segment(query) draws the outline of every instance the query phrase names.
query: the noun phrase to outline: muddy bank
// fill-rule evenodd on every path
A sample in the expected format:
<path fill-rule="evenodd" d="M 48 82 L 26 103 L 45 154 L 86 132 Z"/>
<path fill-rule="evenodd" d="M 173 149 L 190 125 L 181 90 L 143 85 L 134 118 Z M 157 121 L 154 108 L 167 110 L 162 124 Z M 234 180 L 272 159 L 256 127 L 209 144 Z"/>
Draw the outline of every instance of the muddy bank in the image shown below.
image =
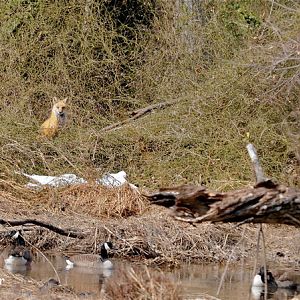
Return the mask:
<path fill-rule="evenodd" d="M 214 262 L 225 264 L 230 256 L 232 263 L 242 261 L 252 261 L 255 256 L 256 248 L 257 225 L 249 224 L 237 227 L 233 224 L 214 224 L 206 223 L 193 225 L 176 221 L 168 214 L 168 210 L 162 207 L 151 206 L 143 196 L 127 186 L 112 189 L 96 186 L 77 186 L 61 189 L 44 189 L 40 191 L 29 191 L 20 186 L 3 185 L 0 197 L 0 212 L 2 219 L 9 220 L 33 219 L 42 221 L 67 230 L 80 233 L 84 238 L 72 238 L 58 234 L 42 227 L 27 225 L 16 227 L 2 226 L 0 233 L 0 246 L 3 251 L 10 242 L 6 233 L 13 229 L 22 228 L 25 240 L 29 243 L 34 254 L 40 251 L 46 254 L 58 253 L 63 255 L 77 253 L 96 253 L 98 244 L 108 240 L 114 243 L 114 258 L 121 258 L 136 264 L 143 264 L 147 266 L 175 267 L 183 262 L 192 263 Z M 121 299 L 125 294 L 131 299 L 137 299 L 146 292 L 160 299 L 181 299 L 179 283 L 172 281 L 161 273 L 149 276 L 146 270 L 134 269 L 129 272 L 123 271 L 122 283 L 115 284 L 113 277 L 105 285 L 104 299 Z M 7 299 L 45 299 L 93 299 L 95 295 L 77 293 L 69 287 L 59 286 L 49 286 L 43 282 L 39 282 L 9 273 L 5 270 L 0 270 L 0 278 L 5 279 L 0 286 L 1 293 Z M 289 226 L 264 226 L 266 239 L 267 257 L 270 262 L 275 261 L 280 264 L 300 265 L 299 257 L 300 249 L 300 230 Z M 202 299 L 214 299 L 204 295 Z M 257 259 L 261 262 L 261 255 Z M 116 281 L 120 278 L 118 273 Z M 5 259 L 1 254 L 0 259 Z"/>
<path fill-rule="evenodd" d="M 23 226 L 25 238 L 34 246 L 40 250 L 46 252 L 78 253 L 95 252 L 98 244 L 106 240 L 110 240 L 114 243 L 116 250 L 114 256 L 136 261 L 144 260 L 146 264 L 162 265 L 160 264 L 175 265 L 181 262 L 226 262 L 235 246 L 231 261 L 237 261 L 243 258 L 253 258 L 256 250 L 257 226 L 249 224 L 238 227 L 231 224 L 212 224 L 208 223 L 193 225 L 176 221 L 169 216 L 167 209 L 149 205 L 148 201 L 134 190 L 127 186 L 112 189 L 98 186 L 83 185 L 54 190 L 46 189 L 38 192 L 26 191 L 21 194 L 19 189 L 7 189 L 2 191 L 0 210 L 3 219 L 9 220 L 31 218 L 47 222 L 64 229 L 69 229 L 81 233 L 84 238 L 76 239 L 65 237 L 40 227 L 29 225 Z M 299 263 L 300 243 L 300 230 L 289 226 L 264 226 L 265 232 L 268 259 L 281 261 L 285 263 Z M 4 233 L 12 229 L 7 226 L 1 230 L 2 238 L 0 242 L 3 248 L 9 242 Z"/>

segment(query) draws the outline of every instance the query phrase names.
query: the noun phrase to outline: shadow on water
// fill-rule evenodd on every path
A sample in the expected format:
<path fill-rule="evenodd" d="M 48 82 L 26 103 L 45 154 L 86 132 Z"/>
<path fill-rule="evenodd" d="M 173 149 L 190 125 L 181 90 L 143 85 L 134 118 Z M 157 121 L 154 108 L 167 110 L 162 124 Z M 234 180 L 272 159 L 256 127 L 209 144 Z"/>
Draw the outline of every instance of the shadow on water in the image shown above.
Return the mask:
<path fill-rule="evenodd" d="M 216 296 L 217 290 L 224 270 L 224 266 L 213 264 L 202 264 L 204 265 L 189 264 L 170 270 L 163 270 L 159 269 L 159 272 L 163 271 L 168 277 L 182 285 L 182 295 L 184 299 L 195 299 L 204 293 L 218 298 L 224 300 L 238 300 L 243 299 L 256 300 L 265 299 L 261 291 L 251 291 L 250 285 L 252 281 L 252 267 L 243 265 L 231 266 L 228 268 L 220 294 Z M 57 279 L 53 266 L 55 268 L 62 284 L 71 287 L 78 293 L 99 295 L 103 290 L 105 280 L 118 280 L 118 271 L 125 268 L 130 269 L 133 264 L 123 261 L 117 260 L 113 260 L 115 267 L 113 271 L 113 276 L 110 277 L 111 273 L 104 274 L 94 269 L 80 268 L 74 268 L 67 271 L 65 260 L 61 255 L 47 257 L 52 262 L 53 268 L 43 256 L 36 257 L 29 267 L 22 266 L 18 268 L 10 269 L 4 266 L 3 259 L 0 262 L 1 266 L 13 273 L 18 273 L 31 278 L 45 282 L 51 278 Z M 294 292 L 287 290 L 278 290 L 275 294 L 268 295 L 268 299 L 292 299 Z M 150 273 L 158 272 L 156 268 L 149 268 Z M 135 264 L 135 268 L 139 267 Z"/>

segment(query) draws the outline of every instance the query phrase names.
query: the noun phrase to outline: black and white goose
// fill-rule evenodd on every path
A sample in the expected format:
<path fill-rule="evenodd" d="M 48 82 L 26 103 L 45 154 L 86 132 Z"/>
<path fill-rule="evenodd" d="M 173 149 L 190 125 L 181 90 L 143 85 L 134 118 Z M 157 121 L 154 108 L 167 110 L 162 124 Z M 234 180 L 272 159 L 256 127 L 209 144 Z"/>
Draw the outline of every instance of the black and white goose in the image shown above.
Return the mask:
<path fill-rule="evenodd" d="M 32 257 L 31 253 L 29 249 L 25 247 L 25 241 L 21 234 L 22 233 L 18 230 L 19 231 L 13 231 L 10 235 L 13 240 L 13 244 L 10 248 L 8 254 L 8 258 L 4 259 L 5 265 L 13 267 L 29 265 L 32 261 Z"/>
<path fill-rule="evenodd" d="M 264 288 L 266 280 L 267 284 L 268 290 L 273 291 L 278 289 L 279 288 L 289 289 L 300 290 L 300 272 L 295 271 L 283 270 L 278 270 L 274 272 L 274 274 L 267 270 L 266 274 L 268 275 L 265 281 L 264 267 L 261 267 L 259 271 L 255 276 L 252 283 L 252 287 L 257 287 Z"/>
<path fill-rule="evenodd" d="M 100 254 L 80 254 L 71 256 L 66 259 L 67 266 L 67 270 L 68 269 L 75 267 L 95 268 L 108 269 L 112 269 L 113 265 L 111 261 L 109 260 L 108 253 L 112 248 L 112 243 L 110 242 L 106 242 L 101 245 L 100 250 Z"/>

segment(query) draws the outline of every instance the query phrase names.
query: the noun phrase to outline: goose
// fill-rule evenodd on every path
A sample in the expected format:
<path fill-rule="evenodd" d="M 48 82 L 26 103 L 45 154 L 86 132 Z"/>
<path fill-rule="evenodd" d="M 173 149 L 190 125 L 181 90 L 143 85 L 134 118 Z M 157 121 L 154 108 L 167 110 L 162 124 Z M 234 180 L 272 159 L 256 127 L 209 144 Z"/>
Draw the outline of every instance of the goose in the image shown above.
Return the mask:
<path fill-rule="evenodd" d="M 23 266 L 28 265 L 30 264 L 32 260 L 32 256 L 31 255 L 30 250 L 25 247 L 25 241 L 21 234 L 22 233 L 18 230 L 19 231 L 13 231 L 10 236 L 14 241 L 12 246 L 10 250 L 9 251 L 8 256 L 9 257 L 4 260 L 6 266 Z"/>
<path fill-rule="evenodd" d="M 299 274 L 295 271 L 291 271 L 279 270 L 273 274 L 268 269 L 267 272 L 267 284 L 268 290 L 272 291 L 276 291 L 278 288 L 289 289 L 300 290 L 300 272 Z M 255 276 L 252 283 L 252 287 L 257 287 L 264 288 L 265 282 L 265 280 L 264 267 L 261 267 L 258 272 Z"/>
<path fill-rule="evenodd" d="M 67 266 L 67 270 L 68 269 L 78 266 L 76 267 L 97 268 L 106 269 L 110 269 L 114 268 L 112 263 L 108 258 L 108 251 L 112 249 L 112 243 L 110 242 L 104 242 L 100 247 L 100 254 L 80 254 L 71 256 L 66 259 Z"/>

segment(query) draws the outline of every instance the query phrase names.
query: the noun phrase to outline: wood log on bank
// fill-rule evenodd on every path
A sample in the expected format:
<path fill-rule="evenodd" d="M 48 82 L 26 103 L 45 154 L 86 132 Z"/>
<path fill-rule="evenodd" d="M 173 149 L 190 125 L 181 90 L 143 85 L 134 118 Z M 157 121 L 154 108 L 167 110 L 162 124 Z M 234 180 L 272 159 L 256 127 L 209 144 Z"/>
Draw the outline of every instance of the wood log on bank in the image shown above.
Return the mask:
<path fill-rule="evenodd" d="M 147 196 L 151 203 L 168 207 L 170 208 L 174 217 L 179 220 L 194 223 L 207 221 L 216 222 L 232 222 L 247 223 L 245 222 L 260 223 L 285 224 L 300 227 L 300 191 L 296 189 L 276 184 L 269 180 L 258 184 L 253 187 L 229 192 L 225 193 L 213 192 L 202 186 L 185 185 L 173 188 L 166 189 L 162 189 L 158 192 Z"/>
<path fill-rule="evenodd" d="M 206 221 L 217 222 L 258 223 L 285 224 L 300 227 L 300 190 L 275 183 L 271 180 L 264 177 L 262 170 L 259 164 L 255 149 L 250 143 L 247 147 L 256 175 L 256 184 L 252 187 L 222 193 L 211 191 L 203 186 L 185 185 L 172 188 L 164 188 L 150 195 L 145 195 L 151 203 L 168 207 L 175 219 L 192 223 L 197 223 Z"/>

